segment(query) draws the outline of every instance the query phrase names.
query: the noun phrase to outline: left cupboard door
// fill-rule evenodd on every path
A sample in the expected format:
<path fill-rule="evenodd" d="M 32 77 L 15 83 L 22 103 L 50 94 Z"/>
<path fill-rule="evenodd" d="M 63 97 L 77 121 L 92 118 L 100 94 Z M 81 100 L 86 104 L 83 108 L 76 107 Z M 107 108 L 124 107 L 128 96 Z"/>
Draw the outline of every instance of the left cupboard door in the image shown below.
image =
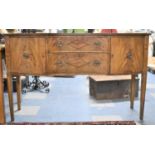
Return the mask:
<path fill-rule="evenodd" d="M 45 39 L 40 37 L 34 38 L 36 37 L 13 37 L 11 38 L 10 39 L 10 45 L 9 50 L 11 61 L 10 67 L 10 71 L 13 73 L 28 74 L 32 75 L 33 74 L 39 75 L 45 73 Z"/>

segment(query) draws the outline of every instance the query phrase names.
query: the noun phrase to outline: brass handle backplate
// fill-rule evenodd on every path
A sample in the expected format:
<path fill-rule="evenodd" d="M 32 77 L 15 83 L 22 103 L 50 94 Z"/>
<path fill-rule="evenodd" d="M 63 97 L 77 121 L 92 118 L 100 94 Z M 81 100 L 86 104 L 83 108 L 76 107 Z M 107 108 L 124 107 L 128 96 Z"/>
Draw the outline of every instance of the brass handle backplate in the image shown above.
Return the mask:
<path fill-rule="evenodd" d="M 94 45 L 99 46 L 101 46 L 101 42 L 100 41 L 96 41 L 95 43 L 94 41 Z"/>
<path fill-rule="evenodd" d="M 77 57 L 78 56 L 80 58 L 84 56 L 84 53 L 78 53 Z"/>
<path fill-rule="evenodd" d="M 60 48 L 63 46 L 63 42 L 61 41 L 57 41 L 56 45 L 59 49 Z"/>
<path fill-rule="evenodd" d="M 132 52 L 130 50 L 127 54 L 127 59 L 131 60 L 132 58 Z"/>
<path fill-rule="evenodd" d="M 23 58 L 28 59 L 29 59 L 30 55 L 28 52 L 24 52 L 23 54 Z"/>
<path fill-rule="evenodd" d="M 51 54 L 51 52 L 52 51 L 48 50 L 48 54 Z"/>
<path fill-rule="evenodd" d="M 98 60 L 94 60 L 93 64 L 94 66 L 98 66 L 102 63 Z"/>

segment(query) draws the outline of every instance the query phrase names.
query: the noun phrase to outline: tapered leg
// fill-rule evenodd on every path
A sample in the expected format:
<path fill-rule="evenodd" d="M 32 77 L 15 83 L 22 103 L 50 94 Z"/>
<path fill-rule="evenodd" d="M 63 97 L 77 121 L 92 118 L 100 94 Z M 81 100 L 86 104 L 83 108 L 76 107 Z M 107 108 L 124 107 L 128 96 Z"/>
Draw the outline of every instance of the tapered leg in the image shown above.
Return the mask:
<path fill-rule="evenodd" d="M 17 76 L 16 79 L 16 84 L 17 96 L 17 100 L 18 110 L 21 110 L 21 83 L 20 76 Z"/>
<path fill-rule="evenodd" d="M 7 85 L 8 91 L 9 105 L 10 109 L 11 121 L 14 121 L 14 110 L 13 101 L 13 97 L 12 84 L 12 77 L 9 73 L 7 76 Z"/>
<path fill-rule="evenodd" d="M 146 73 L 142 73 L 141 84 L 141 92 L 140 105 L 140 120 L 143 120 L 144 115 L 144 111 L 145 97 L 146 89 L 147 75 L 147 71 Z"/>
<path fill-rule="evenodd" d="M 135 79 L 135 75 L 131 75 L 131 79 L 130 92 L 130 108 L 133 109 L 134 108 L 134 104 L 135 92 L 135 81 L 136 83 Z"/>
<path fill-rule="evenodd" d="M 5 115 L 4 100 L 4 96 L 3 98 L 4 93 L 3 86 L 3 77 L 2 62 L 1 49 L 0 50 L 0 124 L 5 124 L 6 122 Z"/>

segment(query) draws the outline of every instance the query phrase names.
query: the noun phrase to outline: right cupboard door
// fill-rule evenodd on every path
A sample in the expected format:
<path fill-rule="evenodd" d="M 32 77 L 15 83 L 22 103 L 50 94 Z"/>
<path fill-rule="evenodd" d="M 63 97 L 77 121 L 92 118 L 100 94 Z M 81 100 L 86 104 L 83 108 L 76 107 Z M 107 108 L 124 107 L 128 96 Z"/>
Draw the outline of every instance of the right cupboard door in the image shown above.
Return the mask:
<path fill-rule="evenodd" d="M 112 36 L 111 41 L 111 65 L 110 70 L 111 74 L 130 74 L 139 73 L 142 71 L 143 67 L 143 63 L 144 47 L 144 37 L 142 36 Z"/>

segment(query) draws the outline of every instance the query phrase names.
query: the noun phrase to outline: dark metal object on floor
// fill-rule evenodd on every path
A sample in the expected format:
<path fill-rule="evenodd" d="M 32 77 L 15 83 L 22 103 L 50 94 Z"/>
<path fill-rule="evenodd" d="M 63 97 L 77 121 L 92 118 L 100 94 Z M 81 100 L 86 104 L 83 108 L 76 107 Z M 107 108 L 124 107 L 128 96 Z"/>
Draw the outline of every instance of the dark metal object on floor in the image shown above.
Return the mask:
<path fill-rule="evenodd" d="M 45 81 L 41 81 L 39 78 L 39 76 L 34 76 L 32 81 L 31 83 L 28 77 L 27 80 L 28 78 L 27 82 L 26 82 L 24 87 L 22 91 L 23 93 L 23 94 L 28 92 L 37 91 L 49 93 L 50 89 L 47 87 L 49 87 L 49 83 Z"/>

